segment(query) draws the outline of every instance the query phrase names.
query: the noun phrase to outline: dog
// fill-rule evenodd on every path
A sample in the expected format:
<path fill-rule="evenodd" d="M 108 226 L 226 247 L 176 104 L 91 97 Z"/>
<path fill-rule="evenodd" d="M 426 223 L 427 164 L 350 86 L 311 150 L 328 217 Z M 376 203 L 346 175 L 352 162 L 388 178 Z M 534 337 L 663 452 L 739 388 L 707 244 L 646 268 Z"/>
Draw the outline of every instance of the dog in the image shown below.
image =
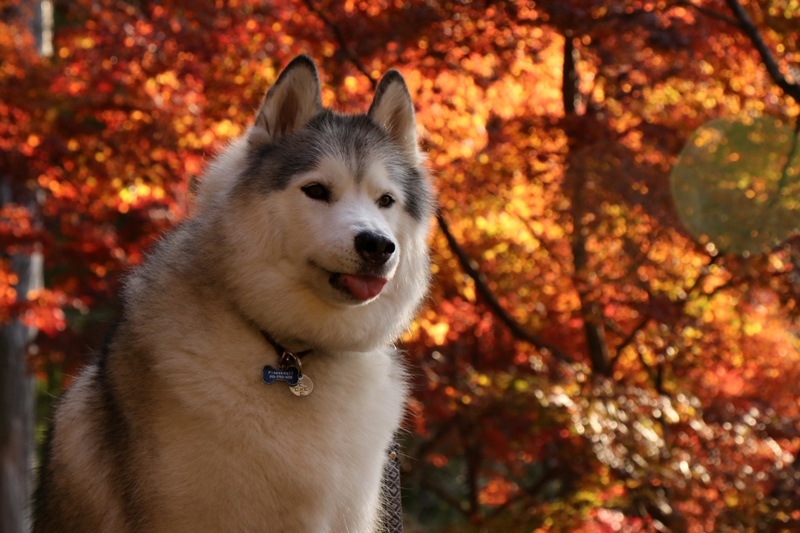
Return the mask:
<path fill-rule="evenodd" d="M 392 69 L 379 81 L 367 114 L 341 114 L 322 106 L 318 68 L 303 54 L 289 63 L 265 96 L 252 125 L 211 162 L 199 182 L 194 212 L 156 244 L 148 257 L 123 280 L 121 318 L 102 353 L 78 375 L 57 405 L 33 503 L 33 531 L 38 532 L 333 532 L 368 532 L 380 526 L 381 478 L 389 446 L 403 416 L 408 387 L 401 356 L 392 344 L 411 323 L 427 292 L 430 277 L 427 238 L 435 197 L 417 141 L 414 107 L 402 75 Z"/>

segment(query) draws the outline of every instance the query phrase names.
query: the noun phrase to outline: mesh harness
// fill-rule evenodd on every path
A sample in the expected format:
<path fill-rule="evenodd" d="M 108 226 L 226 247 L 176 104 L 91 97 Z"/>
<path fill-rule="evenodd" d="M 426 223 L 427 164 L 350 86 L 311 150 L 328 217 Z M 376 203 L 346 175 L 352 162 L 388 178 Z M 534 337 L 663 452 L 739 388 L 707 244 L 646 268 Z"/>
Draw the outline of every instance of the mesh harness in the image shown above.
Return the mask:
<path fill-rule="evenodd" d="M 401 493 L 401 482 L 400 468 L 399 445 L 395 437 L 387 450 L 387 459 L 384 467 L 381 492 L 382 510 L 380 533 L 402 533 L 403 529 Z"/>

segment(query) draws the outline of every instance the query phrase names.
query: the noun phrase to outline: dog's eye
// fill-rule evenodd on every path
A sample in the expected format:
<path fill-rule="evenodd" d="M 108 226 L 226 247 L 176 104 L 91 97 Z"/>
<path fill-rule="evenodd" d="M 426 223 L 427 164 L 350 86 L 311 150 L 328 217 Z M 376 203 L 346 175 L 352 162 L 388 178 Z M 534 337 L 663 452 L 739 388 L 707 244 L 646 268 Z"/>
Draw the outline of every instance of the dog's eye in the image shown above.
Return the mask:
<path fill-rule="evenodd" d="M 305 195 L 310 198 L 319 201 L 330 202 L 330 190 L 325 186 L 319 183 L 312 183 L 301 188 Z"/>
<path fill-rule="evenodd" d="M 387 194 L 385 194 L 379 198 L 377 202 L 379 207 L 383 208 L 387 208 L 391 206 L 395 201 L 393 197 Z"/>

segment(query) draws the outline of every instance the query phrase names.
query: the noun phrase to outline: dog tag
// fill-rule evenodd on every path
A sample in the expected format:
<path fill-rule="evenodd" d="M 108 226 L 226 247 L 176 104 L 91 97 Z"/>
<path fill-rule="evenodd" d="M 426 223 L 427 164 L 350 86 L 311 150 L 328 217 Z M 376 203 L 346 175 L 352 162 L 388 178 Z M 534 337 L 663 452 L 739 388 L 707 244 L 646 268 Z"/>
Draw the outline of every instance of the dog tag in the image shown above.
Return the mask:
<path fill-rule="evenodd" d="M 283 381 L 287 383 L 291 386 L 295 386 L 299 385 L 300 377 L 300 373 L 298 368 L 294 367 L 279 368 L 277 369 L 268 365 L 262 369 L 262 381 L 266 384 L 271 384 L 277 381 Z"/>
<path fill-rule="evenodd" d="M 300 377 L 295 385 L 290 385 L 290 389 L 293 394 L 297 396 L 308 396 L 312 392 L 313 388 L 313 383 L 308 376 L 304 375 Z"/>
<path fill-rule="evenodd" d="M 290 390 L 294 395 L 302 397 L 307 396 L 313 391 L 313 384 L 310 378 L 304 375 L 302 371 L 302 364 L 299 357 L 289 351 L 284 351 L 281 355 L 278 369 L 268 365 L 263 368 L 262 375 L 263 383 L 270 384 L 280 381 L 286 382 L 289 386 Z"/>

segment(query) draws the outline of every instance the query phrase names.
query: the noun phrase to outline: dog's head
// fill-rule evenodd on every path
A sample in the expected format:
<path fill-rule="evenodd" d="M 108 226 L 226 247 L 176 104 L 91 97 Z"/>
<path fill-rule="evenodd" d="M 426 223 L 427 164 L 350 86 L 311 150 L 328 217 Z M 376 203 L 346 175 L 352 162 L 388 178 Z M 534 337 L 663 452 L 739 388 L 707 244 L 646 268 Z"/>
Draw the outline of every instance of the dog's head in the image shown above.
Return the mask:
<path fill-rule="evenodd" d="M 249 317 L 280 340 L 339 350 L 367 350 L 391 341 L 407 327 L 428 287 L 427 231 L 433 206 L 432 192 L 417 144 L 414 110 L 405 82 L 399 72 L 389 71 L 378 84 L 369 112 L 361 115 L 342 115 L 322 107 L 319 80 L 314 62 L 301 55 L 287 66 L 265 97 L 252 127 L 212 163 L 198 190 L 199 215 L 214 219 L 222 242 L 221 269 L 236 305 Z"/>

